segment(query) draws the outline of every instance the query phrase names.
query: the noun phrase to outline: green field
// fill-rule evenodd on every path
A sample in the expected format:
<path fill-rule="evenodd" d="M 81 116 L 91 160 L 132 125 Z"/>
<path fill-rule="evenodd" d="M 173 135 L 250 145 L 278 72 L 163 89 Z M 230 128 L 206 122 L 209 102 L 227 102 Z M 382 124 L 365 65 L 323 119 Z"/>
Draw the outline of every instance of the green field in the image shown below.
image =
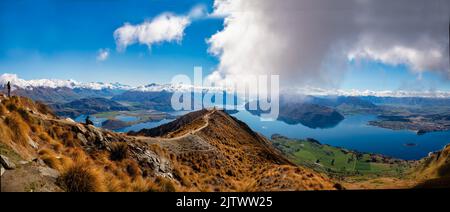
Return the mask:
<path fill-rule="evenodd" d="M 305 140 L 291 139 L 281 136 L 273 136 L 272 141 L 274 146 L 281 151 L 296 164 L 306 166 L 322 172 L 326 172 L 330 174 L 345 176 L 364 175 L 386 175 L 397 176 L 403 174 L 411 166 L 411 162 L 391 158 L 376 154 L 365 153 L 361 153 L 327 145 L 321 144 L 319 142 L 311 140 Z"/>

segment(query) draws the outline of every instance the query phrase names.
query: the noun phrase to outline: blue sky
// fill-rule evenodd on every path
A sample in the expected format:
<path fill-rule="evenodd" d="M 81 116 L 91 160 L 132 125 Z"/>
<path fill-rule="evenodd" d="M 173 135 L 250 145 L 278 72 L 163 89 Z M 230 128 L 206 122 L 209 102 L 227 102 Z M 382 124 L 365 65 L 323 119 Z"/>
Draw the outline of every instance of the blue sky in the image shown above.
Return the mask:
<path fill-rule="evenodd" d="M 153 45 L 150 51 L 146 45 L 137 45 L 129 46 L 125 52 L 117 52 L 113 35 L 114 30 L 126 23 L 138 24 L 163 12 L 169 11 L 178 14 L 186 13 L 194 6 L 200 4 L 211 7 L 213 1 L 186 1 L 180 0 L 164 1 L 160 0 L 130 1 L 119 0 L 111 1 L 64 1 L 48 0 L 37 3 L 33 0 L 21 0 L 17 1 L 0 1 L 0 28 L 6 30 L 0 30 L 0 72 L 15 73 L 24 79 L 45 78 L 72 79 L 83 81 L 117 81 L 129 84 L 144 84 L 152 82 L 169 82 L 173 75 L 181 73 L 191 73 L 194 65 L 203 66 L 205 72 L 212 70 L 218 60 L 207 53 L 206 38 L 221 29 L 223 20 L 216 19 L 197 20 L 186 29 L 182 43 L 172 42 Z M 100 62 L 96 60 L 97 52 L 101 48 L 109 48 L 111 54 L 107 61 Z"/>
<path fill-rule="evenodd" d="M 123 52 L 117 52 L 113 32 L 127 21 L 131 24 L 138 24 L 151 19 L 164 12 L 171 12 L 177 14 L 187 14 L 193 6 L 204 5 L 210 13 L 213 9 L 213 0 L 198 0 L 194 1 L 176 0 L 95 0 L 91 1 L 83 0 L 40 0 L 1 0 L 0 5 L 0 73 L 13 73 L 24 79 L 50 78 L 61 79 L 72 79 L 84 82 L 98 81 L 111 82 L 118 82 L 131 85 L 141 85 L 153 82 L 160 83 L 168 83 L 175 74 L 186 74 L 191 75 L 194 66 L 202 66 L 205 74 L 211 73 L 219 64 L 219 59 L 208 53 L 208 45 L 205 40 L 224 28 L 222 18 L 202 19 L 193 21 L 184 32 L 184 36 L 181 42 L 165 42 L 152 45 L 151 50 L 145 45 L 137 44 L 131 45 Z M 366 61 L 360 64 L 349 63 L 349 69 L 341 85 L 341 89 L 368 89 L 372 90 L 419 89 L 435 89 L 450 91 L 450 83 L 435 72 L 425 72 L 420 75 L 412 72 L 404 65 L 393 66 L 373 61 Z M 96 59 L 98 51 L 106 48 L 110 50 L 110 54 L 106 61 L 100 61 Z"/>

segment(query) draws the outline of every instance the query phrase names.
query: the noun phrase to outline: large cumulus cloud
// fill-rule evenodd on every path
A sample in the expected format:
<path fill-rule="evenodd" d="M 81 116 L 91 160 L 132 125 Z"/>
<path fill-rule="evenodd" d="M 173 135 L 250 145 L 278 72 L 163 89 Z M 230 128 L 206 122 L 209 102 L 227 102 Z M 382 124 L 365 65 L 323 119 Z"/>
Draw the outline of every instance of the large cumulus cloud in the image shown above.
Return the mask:
<path fill-rule="evenodd" d="M 215 0 L 213 15 L 224 16 L 224 29 L 218 32 L 208 39 L 211 53 L 217 56 L 220 60 L 217 70 L 209 76 L 210 80 L 220 82 L 225 79 L 242 80 L 242 74 L 280 74 L 282 85 L 291 85 L 306 84 L 314 86 L 335 86 L 345 74 L 345 70 L 349 60 L 370 59 L 393 65 L 404 64 L 412 71 L 419 74 L 425 71 L 439 72 L 446 77 L 450 77 L 448 43 L 448 35 L 450 3 L 445 0 L 338 0 L 285 0 L 281 1 L 271 0 Z"/>

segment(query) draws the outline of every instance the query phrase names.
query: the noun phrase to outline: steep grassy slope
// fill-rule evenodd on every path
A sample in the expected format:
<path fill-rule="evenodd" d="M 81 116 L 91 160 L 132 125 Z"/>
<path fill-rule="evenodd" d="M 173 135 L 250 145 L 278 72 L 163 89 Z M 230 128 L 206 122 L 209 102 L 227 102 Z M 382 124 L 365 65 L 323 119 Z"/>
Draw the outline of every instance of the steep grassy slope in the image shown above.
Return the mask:
<path fill-rule="evenodd" d="M 160 168 L 160 163 L 155 163 L 171 156 L 158 149 L 152 149 L 148 147 L 134 145 L 131 139 L 125 136 L 96 128 L 92 126 L 87 126 L 68 120 L 59 119 L 52 114 L 45 105 L 35 103 L 26 98 L 13 97 L 8 99 L 0 95 L 0 132 L 1 154 L 9 158 L 18 168 L 7 171 L 2 175 L 1 186 L 2 191 L 57 191 L 61 190 L 72 191 L 157 191 L 176 190 L 176 184 L 164 176 L 170 171 Z"/>
<path fill-rule="evenodd" d="M 438 188 L 442 187 L 446 188 L 450 188 L 450 145 L 447 145 L 443 150 L 432 153 L 427 157 L 421 160 L 420 164 L 412 174 L 415 177 L 422 181 L 417 187 L 422 188 Z"/>
<path fill-rule="evenodd" d="M 333 189 L 334 184 L 327 178 L 307 168 L 297 167 L 272 146 L 268 140 L 253 131 L 244 123 L 219 110 L 202 110 L 184 116 L 170 123 L 151 130 L 144 130 L 131 134 L 143 136 L 162 136 L 158 139 L 138 137 L 139 139 L 150 144 L 158 143 L 177 157 L 183 170 L 183 180 L 201 186 L 201 190 L 223 190 L 256 191 L 283 190 L 328 189 Z M 185 123 L 180 125 L 176 123 Z M 200 176 L 209 176 L 204 178 Z"/>

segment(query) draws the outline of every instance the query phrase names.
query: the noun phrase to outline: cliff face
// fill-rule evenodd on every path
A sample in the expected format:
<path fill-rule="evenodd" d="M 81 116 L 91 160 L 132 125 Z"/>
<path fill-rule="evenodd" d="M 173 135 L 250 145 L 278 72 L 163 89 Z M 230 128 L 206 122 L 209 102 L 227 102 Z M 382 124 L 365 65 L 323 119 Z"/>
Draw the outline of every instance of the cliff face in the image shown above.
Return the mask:
<path fill-rule="evenodd" d="M 44 105 L 35 103 L 28 99 L 16 97 L 8 98 L 0 96 L 0 153 L 17 166 L 13 169 L 7 169 L 2 175 L 2 191 L 56 191 L 60 190 L 71 191 L 257 191 L 290 190 L 333 189 L 334 183 L 326 177 L 306 168 L 295 166 L 281 154 L 263 137 L 254 132 L 244 123 L 221 111 L 213 110 L 204 110 L 188 114 L 172 122 L 152 130 L 145 130 L 127 135 L 77 123 L 69 119 L 59 119 Z"/>

